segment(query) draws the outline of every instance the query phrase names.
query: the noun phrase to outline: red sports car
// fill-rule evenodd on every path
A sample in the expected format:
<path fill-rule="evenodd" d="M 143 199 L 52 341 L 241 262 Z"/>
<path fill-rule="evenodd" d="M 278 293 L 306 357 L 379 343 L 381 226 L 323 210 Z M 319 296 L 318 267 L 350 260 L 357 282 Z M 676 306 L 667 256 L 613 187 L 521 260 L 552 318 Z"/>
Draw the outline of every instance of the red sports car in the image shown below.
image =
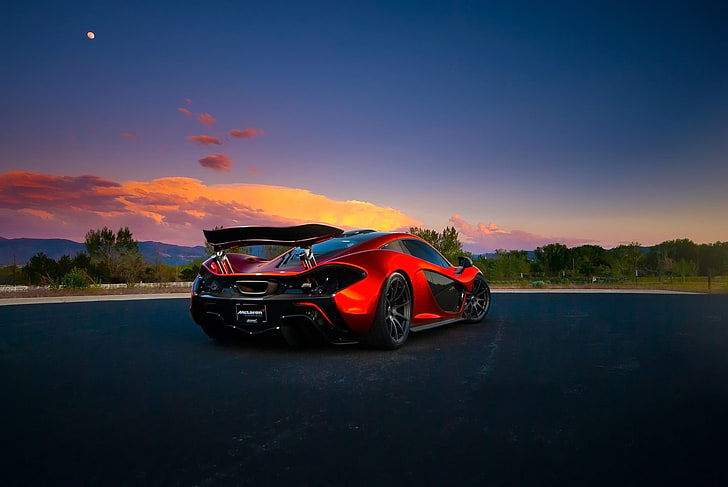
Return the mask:
<path fill-rule="evenodd" d="M 411 330 L 418 331 L 457 321 L 476 322 L 482 321 L 490 309 L 491 297 L 489 285 L 478 268 L 466 257 L 461 257 L 457 266 L 453 266 L 429 243 L 411 234 L 358 230 L 345 232 L 335 227 L 317 224 L 308 224 L 290 227 L 231 227 L 204 231 L 207 241 L 217 253 L 203 263 L 192 287 L 191 316 L 210 338 L 224 340 L 238 334 L 258 334 L 278 329 L 289 342 L 293 342 L 305 330 L 316 330 L 324 338 L 334 344 L 359 343 L 376 348 L 395 349 L 404 344 Z M 235 247 L 273 245 L 293 247 L 279 256 L 269 259 L 226 251 Z"/>

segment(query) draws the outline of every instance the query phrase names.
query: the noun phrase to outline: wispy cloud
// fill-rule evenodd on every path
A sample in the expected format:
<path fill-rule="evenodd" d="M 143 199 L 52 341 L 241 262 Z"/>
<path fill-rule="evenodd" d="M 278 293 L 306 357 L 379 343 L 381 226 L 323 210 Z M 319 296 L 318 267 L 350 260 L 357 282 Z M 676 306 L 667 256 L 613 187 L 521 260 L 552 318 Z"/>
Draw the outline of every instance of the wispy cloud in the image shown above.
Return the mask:
<path fill-rule="evenodd" d="M 448 220 L 458 231 L 465 248 L 476 253 L 491 252 L 498 249 L 509 250 L 531 250 L 552 243 L 560 243 L 570 246 L 577 246 L 588 243 L 588 239 L 582 239 L 566 237 L 550 237 L 519 230 L 506 230 L 493 223 L 487 224 L 480 222 L 475 225 L 470 224 L 458 215 L 454 214 Z"/>
<path fill-rule="evenodd" d="M 54 218 L 53 213 L 44 210 L 23 208 L 23 209 L 18 210 L 19 212 L 34 216 L 43 220 L 53 220 Z"/>
<path fill-rule="evenodd" d="M 187 139 L 188 141 L 203 144 L 205 145 L 212 144 L 220 145 L 221 143 L 219 139 L 215 137 L 211 136 L 203 135 L 197 136 L 188 136 Z"/>
<path fill-rule="evenodd" d="M 217 171 L 229 172 L 232 167 L 232 162 L 226 154 L 222 153 L 218 153 L 216 154 L 207 156 L 200 159 L 198 161 L 201 166 Z"/>
<path fill-rule="evenodd" d="M 201 123 L 205 125 L 211 125 L 216 123 L 216 119 L 211 115 L 208 113 L 202 113 L 198 115 L 197 120 Z"/>
<path fill-rule="evenodd" d="M 16 172 L 0 174 L 0 235 L 7 238 L 19 237 L 64 238 L 82 241 L 87 231 L 92 228 L 129 226 L 137 240 L 155 240 L 186 245 L 199 245 L 203 243 L 201 229 L 224 225 L 290 225 L 309 222 L 320 222 L 347 228 L 374 228 L 390 230 L 422 225 L 418 221 L 394 209 L 378 206 L 368 202 L 335 200 L 303 189 L 241 183 L 206 185 L 200 180 L 180 177 L 118 183 L 94 176 L 66 176 Z"/>
<path fill-rule="evenodd" d="M 125 138 L 130 140 L 137 141 L 141 139 L 136 135 L 130 133 L 124 132 L 123 131 L 120 135 Z"/>
<path fill-rule="evenodd" d="M 192 117 L 192 115 L 191 111 L 186 108 L 182 107 L 180 107 L 176 109 L 187 117 L 190 118 Z"/>
<path fill-rule="evenodd" d="M 242 130 L 238 129 L 229 130 L 230 135 L 236 138 L 245 139 L 252 139 L 252 138 L 264 135 L 264 130 L 258 130 L 249 127 Z"/>

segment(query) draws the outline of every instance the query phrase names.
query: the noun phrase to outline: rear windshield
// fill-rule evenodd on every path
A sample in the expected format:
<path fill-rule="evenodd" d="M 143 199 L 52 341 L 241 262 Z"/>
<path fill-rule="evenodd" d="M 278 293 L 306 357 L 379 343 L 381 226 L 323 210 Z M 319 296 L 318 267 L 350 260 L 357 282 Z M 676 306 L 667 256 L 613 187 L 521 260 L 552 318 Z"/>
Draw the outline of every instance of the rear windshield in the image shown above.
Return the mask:
<path fill-rule="evenodd" d="M 351 248 L 380 234 L 371 231 L 370 233 L 361 234 L 348 237 L 339 237 L 330 239 L 312 246 L 314 257 L 318 260 L 324 260 L 332 257 L 347 249 Z M 301 265 L 300 257 L 303 251 L 300 247 L 296 247 L 282 256 L 282 260 L 278 267 L 283 268 L 296 267 Z"/>

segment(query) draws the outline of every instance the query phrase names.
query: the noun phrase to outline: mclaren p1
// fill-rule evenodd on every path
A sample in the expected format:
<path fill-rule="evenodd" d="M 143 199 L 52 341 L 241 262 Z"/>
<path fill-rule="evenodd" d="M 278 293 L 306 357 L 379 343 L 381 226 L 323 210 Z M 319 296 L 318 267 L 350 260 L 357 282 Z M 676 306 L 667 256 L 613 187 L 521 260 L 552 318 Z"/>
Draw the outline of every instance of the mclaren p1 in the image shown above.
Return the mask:
<path fill-rule="evenodd" d="M 490 309 L 491 294 L 488 282 L 468 257 L 461 257 L 455 267 L 426 241 L 412 234 L 369 230 L 344 231 L 328 225 L 307 224 L 289 227 L 230 227 L 203 231 L 215 254 L 203 263 L 192 287 L 190 311 L 193 319 L 211 339 L 225 340 L 240 334 L 259 334 L 278 330 L 290 342 L 296 342 L 301 333 L 314 331 L 326 340 L 335 344 L 359 343 L 373 348 L 396 349 L 406 343 L 409 333 L 459 321 L 481 322 Z M 235 252 L 231 249 L 273 245 L 289 248 L 273 259 Z"/>

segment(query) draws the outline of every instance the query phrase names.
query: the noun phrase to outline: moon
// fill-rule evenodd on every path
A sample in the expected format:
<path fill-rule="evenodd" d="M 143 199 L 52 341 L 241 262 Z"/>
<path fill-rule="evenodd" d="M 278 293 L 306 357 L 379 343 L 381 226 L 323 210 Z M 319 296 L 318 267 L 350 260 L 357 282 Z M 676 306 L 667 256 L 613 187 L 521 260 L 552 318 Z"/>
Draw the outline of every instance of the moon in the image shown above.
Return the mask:
<path fill-rule="evenodd" d="M 86 34 L 89 39 L 94 39 L 95 37 L 95 33 L 91 31 L 88 31 L 90 32 L 86 32 L 88 33 Z"/>

